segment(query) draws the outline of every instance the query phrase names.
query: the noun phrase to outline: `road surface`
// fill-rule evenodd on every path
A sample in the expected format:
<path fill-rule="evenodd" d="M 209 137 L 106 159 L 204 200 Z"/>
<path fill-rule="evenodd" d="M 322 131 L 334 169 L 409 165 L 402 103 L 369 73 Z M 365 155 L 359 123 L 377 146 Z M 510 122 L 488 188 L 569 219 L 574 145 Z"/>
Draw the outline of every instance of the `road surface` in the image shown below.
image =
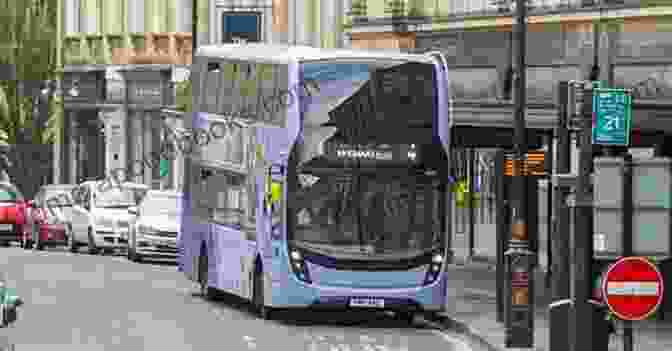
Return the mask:
<path fill-rule="evenodd" d="M 53 248 L 46 251 L 27 251 L 14 247 L 0 249 L 0 266 L 10 283 L 27 302 L 20 312 L 18 323 L 11 330 L 0 329 L 16 346 L 16 351 L 52 350 L 121 350 L 125 351 L 144 350 L 214 350 L 241 351 L 245 350 L 370 351 L 398 351 L 465 350 L 465 342 L 457 335 L 443 333 L 418 324 L 411 326 L 386 316 L 366 314 L 285 313 L 280 321 L 265 321 L 255 318 L 245 303 L 228 298 L 213 302 L 204 300 L 197 294 L 198 290 L 177 271 L 175 265 L 139 264 L 128 262 L 123 257 L 70 254 L 59 248 Z"/>

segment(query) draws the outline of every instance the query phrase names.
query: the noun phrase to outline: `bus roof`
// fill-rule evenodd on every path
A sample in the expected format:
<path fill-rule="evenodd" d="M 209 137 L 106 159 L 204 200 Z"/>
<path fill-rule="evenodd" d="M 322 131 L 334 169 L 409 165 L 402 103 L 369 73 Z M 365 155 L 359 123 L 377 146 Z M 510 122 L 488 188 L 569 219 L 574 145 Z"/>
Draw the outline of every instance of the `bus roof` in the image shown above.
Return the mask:
<path fill-rule="evenodd" d="M 209 57 L 216 57 L 226 59 L 233 59 L 256 62 L 285 64 L 332 59 L 390 59 L 415 62 L 433 63 L 433 61 L 429 56 L 425 55 L 383 51 L 339 49 L 327 49 L 305 46 L 294 46 L 279 44 L 255 43 L 247 43 L 243 44 L 231 44 L 207 45 L 199 47 L 197 52 L 197 56 Z"/>

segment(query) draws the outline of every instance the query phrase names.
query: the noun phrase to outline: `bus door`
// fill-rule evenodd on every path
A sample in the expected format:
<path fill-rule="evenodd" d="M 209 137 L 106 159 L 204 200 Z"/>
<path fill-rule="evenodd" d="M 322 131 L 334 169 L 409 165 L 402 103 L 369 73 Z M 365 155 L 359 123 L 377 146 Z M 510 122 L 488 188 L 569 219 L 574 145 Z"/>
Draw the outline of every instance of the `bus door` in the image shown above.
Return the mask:
<path fill-rule="evenodd" d="M 258 231 L 258 249 L 263 261 L 264 272 L 271 281 L 277 281 L 286 275 L 286 269 L 283 265 L 283 246 L 286 235 L 285 225 L 286 197 L 286 161 L 280 157 L 283 146 L 280 142 L 284 139 L 285 131 L 280 129 L 259 128 L 258 139 L 256 146 L 257 172 L 259 176 L 260 202 L 260 209 Z"/>

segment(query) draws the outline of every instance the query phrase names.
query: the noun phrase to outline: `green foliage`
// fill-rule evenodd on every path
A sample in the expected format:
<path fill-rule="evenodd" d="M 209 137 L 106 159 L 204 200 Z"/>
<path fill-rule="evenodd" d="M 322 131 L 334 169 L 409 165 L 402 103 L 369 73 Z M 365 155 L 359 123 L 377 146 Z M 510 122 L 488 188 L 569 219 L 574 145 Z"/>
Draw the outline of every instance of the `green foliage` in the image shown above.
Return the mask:
<path fill-rule="evenodd" d="M 31 96 L 35 94 L 35 87 L 39 87 L 39 82 L 58 78 L 56 74 L 58 53 L 56 44 L 58 39 L 56 22 L 59 0 L 0 0 L 0 64 L 11 64 L 15 69 L 16 80 L 0 80 L 0 129 L 6 134 L 8 143 L 16 143 L 20 128 L 32 127 L 32 100 Z M 50 122 L 45 135 L 33 135 L 33 142 L 39 143 L 53 139 L 54 130 L 49 130 L 58 125 L 53 121 L 61 114 L 59 102 L 51 98 L 50 105 Z"/>
<path fill-rule="evenodd" d="M 349 14 L 350 16 L 361 17 L 365 17 L 367 14 L 367 7 L 366 0 L 353 0 L 351 4 L 351 9 Z"/>
<path fill-rule="evenodd" d="M 404 0 L 387 0 L 385 4 L 385 13 L 389 14 L 392 17 L 402 17 L 406 15 L 406 5 Z"/>

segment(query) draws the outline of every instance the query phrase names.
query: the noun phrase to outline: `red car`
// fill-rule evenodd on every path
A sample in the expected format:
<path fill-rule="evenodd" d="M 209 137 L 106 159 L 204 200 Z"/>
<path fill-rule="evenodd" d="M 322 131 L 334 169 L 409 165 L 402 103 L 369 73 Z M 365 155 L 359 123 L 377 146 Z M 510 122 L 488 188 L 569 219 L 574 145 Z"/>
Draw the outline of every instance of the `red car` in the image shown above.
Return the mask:
<path fill-rule="evenodd" d="M 47 246 L 61 246 L 67 244 L 69 229 L 67 221 L 65 218 L 72 204 L 69 192 L 74 188 L 74 185 L 50 185 L 42 186 L 36 195 L 34 200 L 29 202 L 29 207 L 24 234 L 22 240 L 22 247 L 26 249 L 33 248 L 40 250 Z"/>
<path fill-rule="evenodd" d="M 11 183 L 2 182 L 0 185 L 0 246 L 8 246 L 13 241 L 19 242 L 25 227 L 25 213 L 27 204 L 21 192 Z"/>

